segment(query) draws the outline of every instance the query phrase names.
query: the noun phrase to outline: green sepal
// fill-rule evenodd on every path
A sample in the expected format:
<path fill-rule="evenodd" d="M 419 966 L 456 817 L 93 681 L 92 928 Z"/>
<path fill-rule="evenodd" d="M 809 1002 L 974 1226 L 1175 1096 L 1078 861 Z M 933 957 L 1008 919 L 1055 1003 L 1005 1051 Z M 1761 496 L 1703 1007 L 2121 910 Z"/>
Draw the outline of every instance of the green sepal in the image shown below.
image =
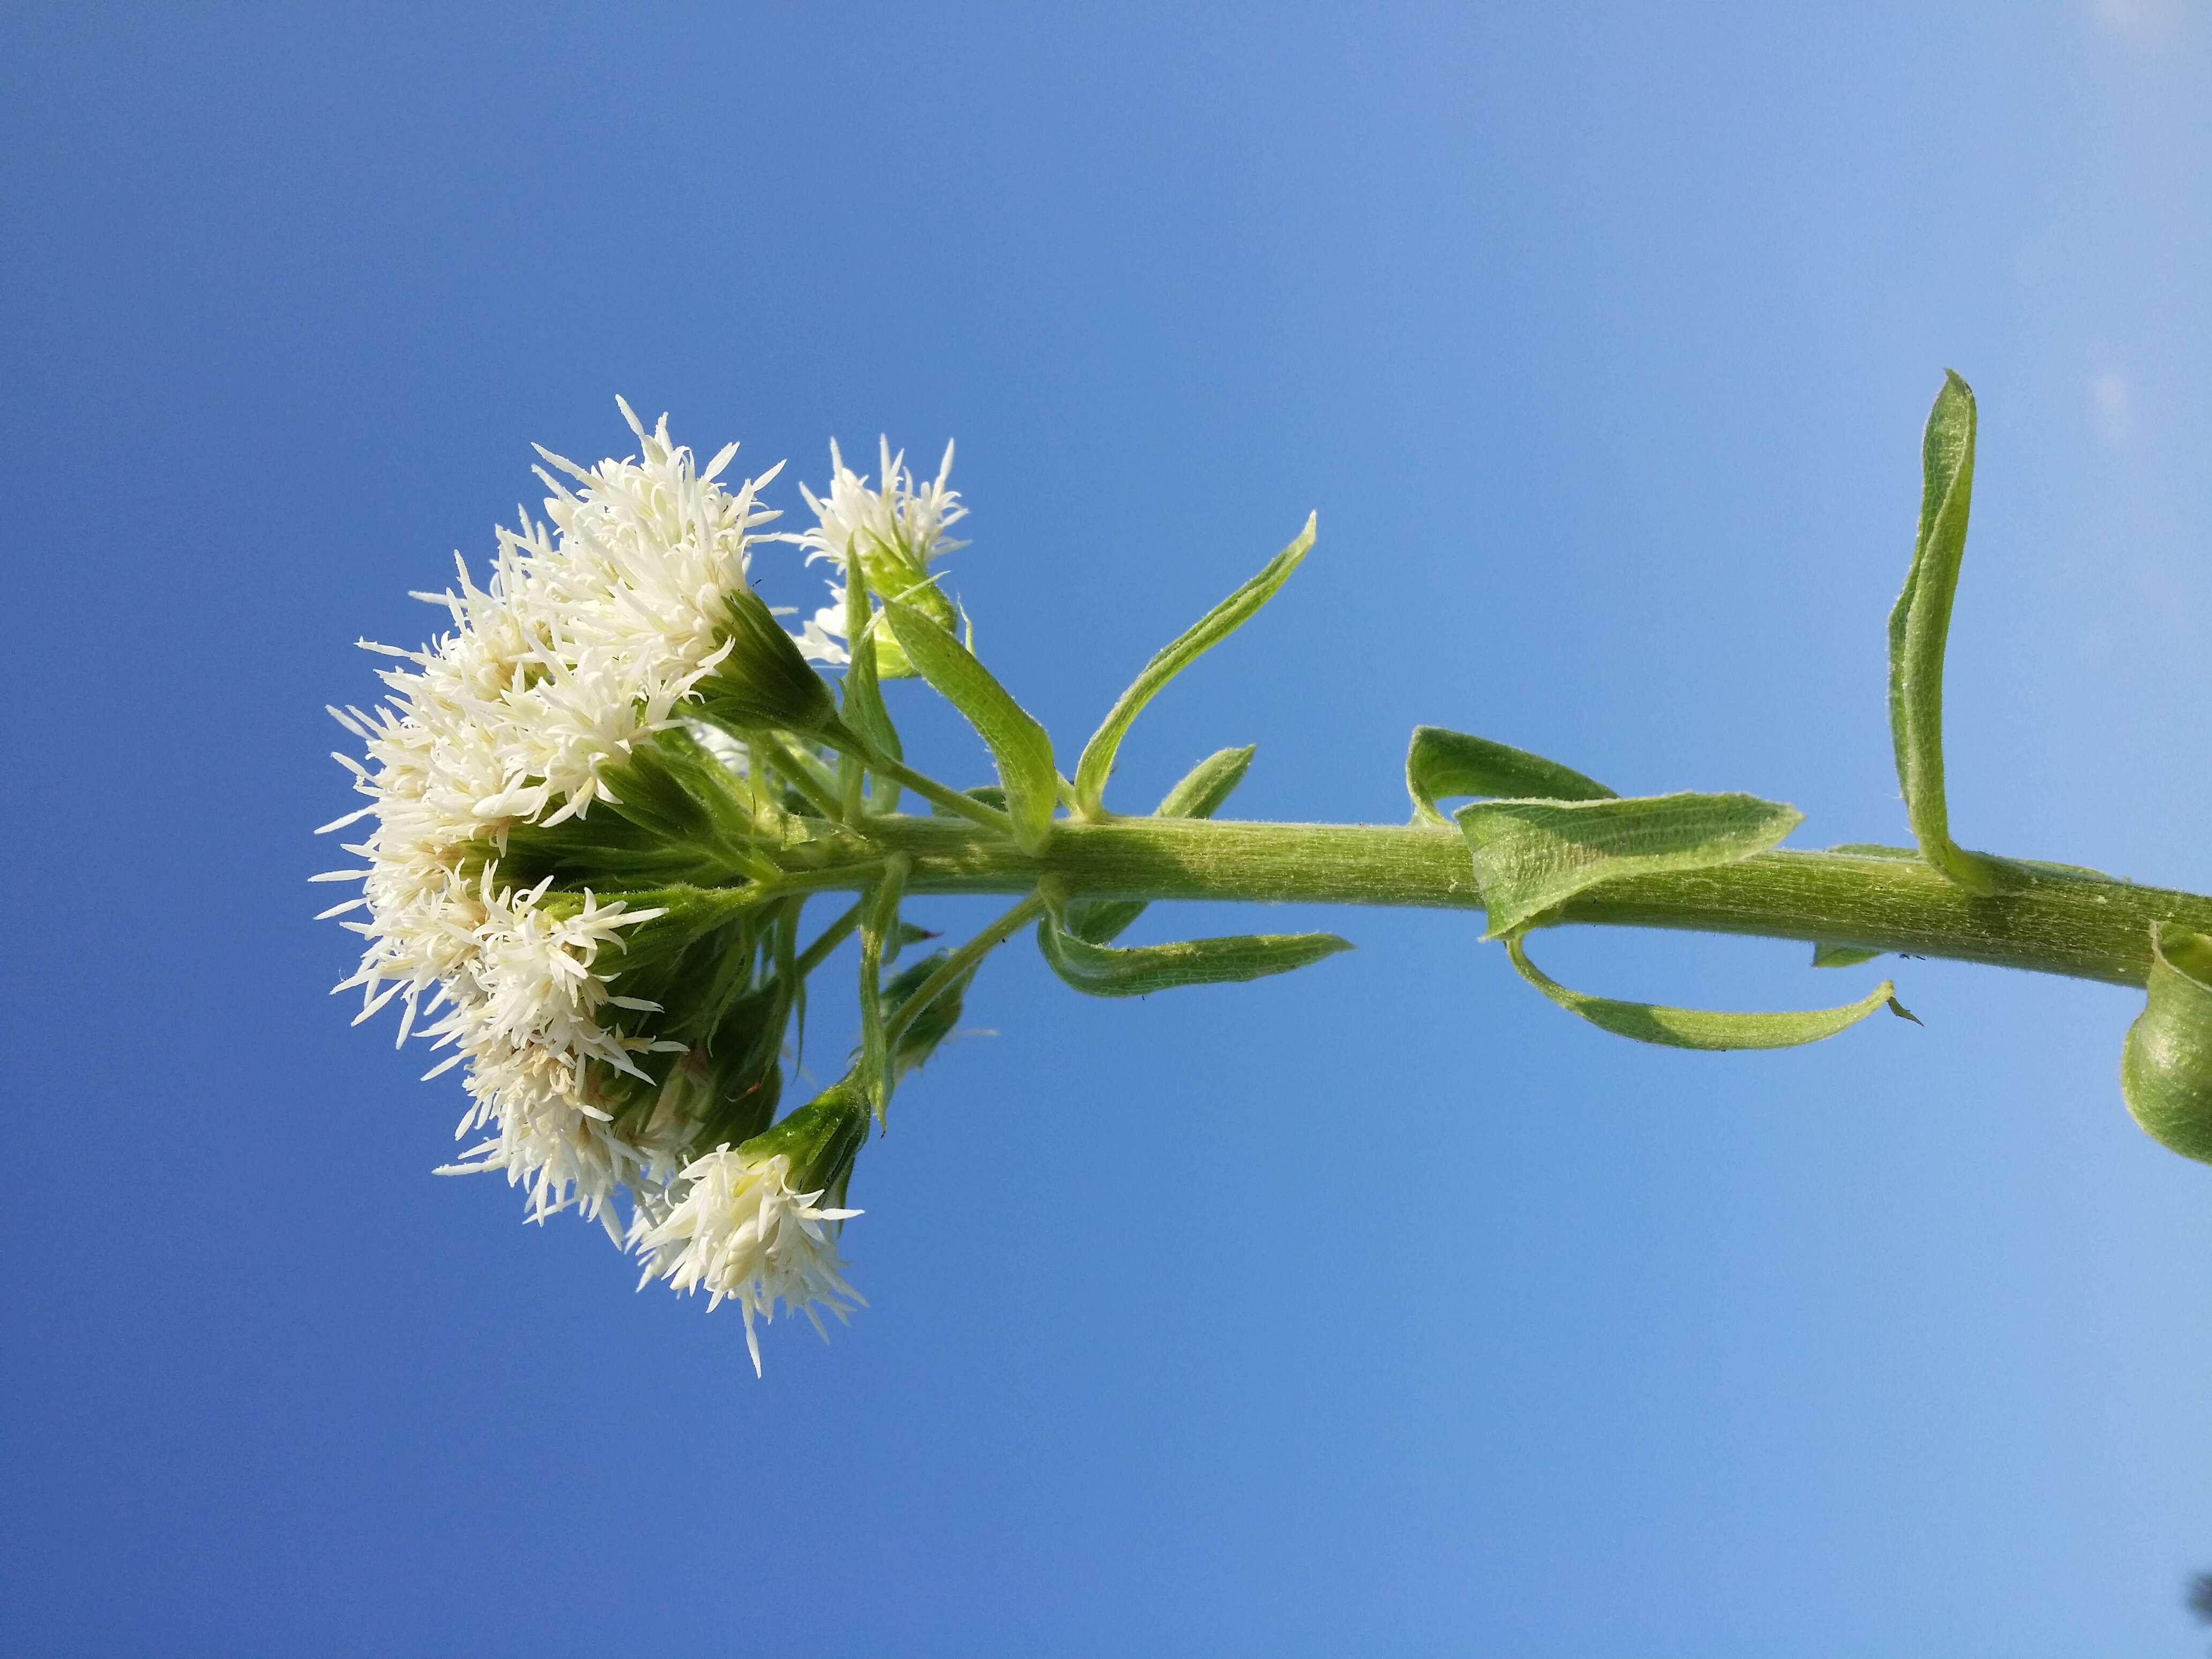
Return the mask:
<path fill-rule="evenodd" d="M 1745 1013 L 1689 1009 L 1590 996 L 1565 988 L 1546 975 L 1528 959 L 1518 933 L 1505 940 L 1509 956 L 1522 977 L 1557 1005 L 1613 1034 L 1657 1045 L 1708 1051 L 1796 1047 L 1832 1036 L 1885 1006 L 1903 1018 L 1912 1018 L 1894 998 L 1893 982 L 1885 980 L 1863 1000 L 1841 1007 L 1817 1011 Z"/>
<path fill-rule="evenodd" d="M 1062 981 L 1085 994 L 1104 997 L 1136 996 L 1182 986 L 1246 981 L 1304 967 L 1352 946 L 1349 941 L 1328 933 L 1218 937 L 1150 946 L 1121 947 L 1097 945 L 1073 936 L 1049 915 L 1038 924 L 1038 943 L 1047 963 Z"/>
<path fill-rule="evenodd" d="M 1855 966 L 1876 958 L 1885 953 L 1879 950 L 1815 940 L 1811 965 L 1816 968 L 1841 968 Z"/>
<path fill-rule="evenodd" d="M 1310 514 L 1300 534 L 1258 572 L 1152 658 L 1112 707 L 1079 757 L 1074 780 L 1077 809 L 1085 818 L 1098 816 L 1104 788 L 1122 739 L 1132 723 L 1152 697 L 1191 662 L 1228 635 L 1267 602 L 1303 561 L 1315 540 L 1316 520 Z"/>
<path fill-rule="evenodd" d="M 1889 659 L 1888 705 L 1897 769 L 1909 817 L 1922 856 L 1952 880 L 1978 895 L 1995 894 L 2009 884 L 1994 860 L 1960 848 L 1949 834 L 1942 744 L 1942 680 L 1948 629 L 1966 538 L 1974 469 L 1977 414 L 1972 390 L 1956 373 L 1948 371 L 1924 427 L 1922 449 L 1923 489 L 1911 564 L 1888 622 Z"/>
<path fill-rule="evenodd" d="M 2129 1110 L 2142 1128 L 2166 1148 L 2191 1158 L 2212 1164 L 2212 938 L 2169 922 L 2152 928 L 2153 957 L 2144 1010 L 2130 1028 L 2124 1046 L 2121 1072 L 2123 1093 Z"/>
<path fill-rule="evenodd" d="M 829 684 L 816 672 L 761 599 L 750 590 L 726 596 L 732 622 L 725 633 L 732 647 L 714 669 L 699 681 L 695 692 L 703 716 L 735 732 L 769 727 L 810 733 L 829 729 L 837 715 L 836 701 Z"/>
<path fill-rule="evenodd" d="M 829 1206 L 842 1208 L 854 1164 L 868 1135 L 871 1121 L 866 1093 L 855 1075 L 849 1074 L 770 1127 L 739 1145 L 738 1151 L 746 1159 L 758 1161 L 780 1154 L 789 1160 L 789 1181 L 795 1190 L 825 1193 Z"/>
<path fill-rule="evenodd" d="M 1510 745 L 1434 726 L 1415 727 L 1406 758 L 1406 779 L 1418 821 L 1443 824 L 1449 821 L 1437 806 L 1438 800 L 1456 796 L 1582 800 L 1616 798 L 1616 792 L 1566 766 Z"/>
<path fill-rule="evenodd" d="M 1614 878 L 1698 870 L 1735 863 L 1775 846 L 1802 819 L 1795 808 L 1743 793 L 1684 793 L 1584 801 L 1504 799 L 1462 806 L 1454 816 L 1471 848 L 1476 880 L 1487 915 L 1485 939 L 1500 939 L 1588 888 Z"/>
<path fill-rule="evenodd" d="M 1209 818 L 1215 813 L 1244 776 L 1255 751 L 1254 745 L 1219 750 L 1200 763 L 1166 794 L 1152 815 L 1158 818 Z M 1069 933 L 1090 944 L 1108 944 L 1133 923 L 1147 907 L 1144 900 L 1071 900 L 1065 908 L 1064 925 Z"/>
<path fill-rule="evenodd" d="M 884 613 L 891 629 L 925 679 L 971 723 L 991 752 L 999 772 L 1017 842 L 1028 853 L 1042 851 L 1057 801 L 1059 781 L 1049 736 L 966 647 L 922 613 L 897 600 L 884 599 Z"/>

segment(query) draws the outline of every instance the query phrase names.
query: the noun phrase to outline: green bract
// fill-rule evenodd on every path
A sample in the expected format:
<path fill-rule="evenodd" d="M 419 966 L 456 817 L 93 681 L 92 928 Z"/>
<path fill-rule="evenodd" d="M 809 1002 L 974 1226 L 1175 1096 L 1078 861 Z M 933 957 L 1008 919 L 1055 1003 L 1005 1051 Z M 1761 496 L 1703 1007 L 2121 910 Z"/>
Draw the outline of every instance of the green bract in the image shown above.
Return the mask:
<path fill-rule="evenodd" d="M 754 1160 L 781 1156 L 789 1159 L 793 1189 L 823 1192 L 832 1205 L 842 1205 L 858 1152 L 866 1142 L 870 1120 L 866 1088 L 860 1080 L 848 1075 L 769 1128 L 744 1142 L 739 1152 Z"/>
<path fill-rule="evenodd" d="M 823 731 L 835 720 L 837 708 L 830 688 L 806 662 L 793 641 L 758 596 L 748 590 L 725 596 L 731 617 L 726 634 L 732 648 L 696 687 L 700 708 L 709 720 L 735 732 L 777 727 L 805 733 Z"/>

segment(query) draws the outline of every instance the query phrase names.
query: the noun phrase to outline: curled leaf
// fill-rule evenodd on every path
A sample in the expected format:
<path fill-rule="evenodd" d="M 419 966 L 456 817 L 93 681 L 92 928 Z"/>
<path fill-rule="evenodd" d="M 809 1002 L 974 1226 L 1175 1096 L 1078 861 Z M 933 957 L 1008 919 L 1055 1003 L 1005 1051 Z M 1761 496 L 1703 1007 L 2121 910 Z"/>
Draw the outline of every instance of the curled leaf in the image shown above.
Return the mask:
<path fill-rule="evenodd" d="M 1316 520 L 1311 514 L 1299 535 L 1261 569 L 1152 658 L 1114 705 L 1079 757 L 1074 782 L 1079 808 L 1085 817 L 1096 816 L 1121 742 L 1131 724 L 1151 698 L 1188 665 L 1230 634 L 1267 602 L 1300 564 L 1316 539 Z"/>
<path fill-rule="evenodd" d="M 1948 831 L 1942 740 L 1942 678 L 1948 630 L 1966 538 L 1974 468 L 1977 415 L 1972 392 L 1960 376 L 1948 371 L 1930 411 L 1923 439 L 1923 492 L 1913 554 L 1906 580 L 1889 618 L 1889 710 L 1898 774 L 1912 829 L 1923 857 L 1956 883 L 1978 895 L 1993 894 L 2008 884 L 1994 861 L 1957 847 Z"/>
<path fill-rule="evenodd" d="M 1735 862 L 1775 846 L 1802 819 L 1795 808 L 1743 793 L 1685 793 L 1580 801 L 1516 799 L 1477 802 L 1454 814 L 1471 848 L 1476 879 L 1487 915 L 1485 939 L 1502 938 L 1589 887 L 1622 877 L 1700 869 Z"/>
<path fill-rule="evenodd" d="M 2154 927 L 2146 1008 L 2130 1027 L 2124 1045 L 2121 1076 L 2124 1096 L 2130 1113 L 2145 1132 L 2170 1150 L 2199 1161 L 2212 1162 L 2212 938 L 2168 922 Z"/>
<path fill-rule="evenodd" d="M 1509 955 L 1522 977 L 1557 1005 L 1607 1031 L 1638 1041 L 1665 1046 L 1709 1051 L 1795 1047 L 1831 1037 L 1887 1005 L 1899 1018 L 1912 1018 L 1894 998 L 1893 983 L 1886 980 L 1860 1001 L 1838 1008 L 1802 1012 L 1735 1012 L 1688 1009 L 1591 996 L 1564 988 L 1530 963 L 1517 934 L 1506 940 Z"/>
<path fill-rule="evenodd" d="M 1418 820 L 1442 824 L 1448 821 L 1437 807 L 1438 800 L 1456 796 L 1583 800 L 1615 798 L 1616 792 L 1571 769 L 1537 755 L 1492 740 L 1433 726 L 1420 726 L 1413 733 L 1406 761 L 1406 779 Z"/>

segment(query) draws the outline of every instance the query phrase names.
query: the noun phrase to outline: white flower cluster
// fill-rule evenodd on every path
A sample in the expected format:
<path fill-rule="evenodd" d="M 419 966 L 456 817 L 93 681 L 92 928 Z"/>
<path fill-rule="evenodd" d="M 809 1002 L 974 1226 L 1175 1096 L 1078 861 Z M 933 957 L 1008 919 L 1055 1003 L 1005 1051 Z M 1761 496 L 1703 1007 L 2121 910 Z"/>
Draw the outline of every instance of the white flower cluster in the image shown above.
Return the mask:
<path fill-rule="evenodd" d="M 337 988 L 361 988 L 363 1021 L 397 999 L 403 1044 L 411 1031 L 452 1052 L 429 1075 L 464 1064 L 470 1103 L 456 1135 L 483 1134 L 448 1172 L 498 1170 L 526 1188 L 533 1220 L 574 1206 L 648 1261 L 647 1275 L 740 1302 L 757 1367 L 754 1315 L 825 1305 L 842 1318 L 856 1297 L 840 1277 L 831 1224 L 858 1212 L 817 1208 L 820 1194 L 793 1192 L 781 1156 L 754 1165 L 728 1148 L 686 1162 L 690 1124 L 655 1110 L 619 1134 L 592 1078 L 599 1066 L 643 1078 L 641 1056 L 684 1048 L 649 1035 L 655 1004 L 617 994 L 602 951 L 666 912 L 502 880 L 498 867 L 514 829 L 586 818 L 594 801 L 617 801 L 610 774 L 651 732 L 681 724 L 742 775 L 743 747 L 689 716 L 686 698 L 731 651 L 730 596 L 746 592 L 753 544 L 780 539 L 825 547 L 832 516 L 929 548 L 960 511 L 944 486 L 869 496 L 840 464 L 818 529 L 803 538 L 767 534 L 759 493 L 781 467 L 731 489 L 717 481 L 736 444 L 702 469 L 669 436 L 665 416 L 651 432 L 622 404 L 640 453 L 584 469 L 544 450 L 546 524 L 504 530 L 483 586 L 461 564 L 457 591 L 417 596 L 447 607 L 453 628 L 417 652 L 363 644 L 398 661 L 381 672 L 388 698 L 374 708 L 331 711 L 368 753 L 338 756 L 370 804 L 324 829 L 373 820 L 368 835 L 348 847 L 366 866 L 317 878 L 362 881 L 362 896 L 327 910 L 367 941 L 359 969 Z M 809 628 L 808 655 L 842 661 L 845 653 Z M 625 1188 L 634 1209 L 625 1229 L 612 1207 Z"/>
<path fill-rule="evenodd" d="M 726 1145 L 686 1168 L 687 1190 L 663 1215 L 642 1206 L 632 1225 L 632 1241 L 647 1264 L 640 1285 L 660 1277 L 682 1293 L 708 1291 L 710 1310 L 726 1298 L 736 1301 L 744 1316 L 747 1344 L 757 1374 L 762 1364 L 754 1319 L 771 1320 L 779 1297 L 790 1311 L 805 1311 L 819 1333 L 823 1330 L 817 1307 L 826 1308 L 842 1322 L 861 1297 L 841 1278 L 831 1224 L 860 1214 L 860 1210 L 820 1207 L 823 1193 L 793 1190 L 789 1159 L 781 1153 L 754 1159 Z"/>
<path fill-rule="evenodd" d="M 836 442 L 831 443 L 832 478 L 826 497 L 817 497 L 802 484 L 801 491 L 818 523 L 797 538 L 808 550 L 808 560 L 830 559 L 842 573 L 849 548 L 863 558 L 884 557 L 919 583 L 932 560 L 968 544 L 945 535 L 968 512 L 947 483 L 955 450 L 948 442 L 935 480 L 918 489 L 902 452 L 894 455 L 883 438 L 879 440 L 880 486 L 872 490 L 844 464 Z M 801 647 L 818 660 L 845 662 L 846 589 L 833 577 L 830 602 L 806 623 Z"/>

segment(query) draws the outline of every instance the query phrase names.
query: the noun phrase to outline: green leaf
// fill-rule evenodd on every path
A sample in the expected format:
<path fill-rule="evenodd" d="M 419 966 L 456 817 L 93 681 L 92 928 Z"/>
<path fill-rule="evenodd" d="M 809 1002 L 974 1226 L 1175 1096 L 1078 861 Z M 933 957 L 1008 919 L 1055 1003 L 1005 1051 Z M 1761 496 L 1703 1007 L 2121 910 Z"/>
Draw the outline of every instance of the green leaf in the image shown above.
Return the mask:
<path fill-rule="evenodd" d="M 1210 611 L 1199 622 L 1154 656 L 1115 704 L 1081 754 L 1074 781 L 1079 811 L 1085 817 L 1096 816 L 1121 743 L 1131 724 L 1151 698 L 1184 667 L 1238 627 L 1272 598 L 1306 556 L 1315 539 L 1316 519 L 1310 514 L 1301 533 L 1257 574 Z"/>
<path fill-rule="evenodd" d="M 1741 1013 L 1680 1008 L 1584 995 L 1559 985 L 1528 961 L 1518 934 L 1506 939 L 1508 952 L 1521 975 L 1557 1005 L 1611 1033 L 1658 1045 L 1709 1051 L 1795 1047 L 1832 1036 L 1886 1005 L 1901 1018 L 1912 1018 L 1894 999 L 1893 984 L 1886 980 L 1862 1000 L 1839 1008 L 1800 1012 Z"/>
<path fill-rule="evenodd" d="M 2212 938 L 2171 923 L 2154 926 L 2146 1008 L 2130 1028 L 2124 1047 L 2121 1073 L 2124 1097 L 2136 1122 L 2159 1143 L 2187 1158 L 2212 1163 Z"/>
<path fill-rule="evenodd" d="M 1441 824 L 1448 822 L 1437 805 L 1439 799 L 1456 796 L 1583 800 L 1614 798 L 1616 792 L 1571 769 L 1529 752 L 1492 740 L 1431 725 L 1414 729 L 1406 760 L 1406 779 L 1419 820 Z"/>
<path fill-rule="evenodd" d="M 1811 965 L 1816 968 L 1838 968 L 1855 966 L 1874 959 L 1883 954 L 1881 951 L 1844 945 L 1815 941 Z"/>
<path fill-rule="evenodd" d="M 1906 580 L 1889 618 L 1889 710 L 1897 769 L 1913 832 L 1923 858 L 1954 881 L 1976 894 L 1994 894 L 2008 884 L 1992 860 L 1959 848 L 1949 835 L 1942 745 L 1942 680 L 1948 628 L 1966 539 L 1975 458 L 1977 410 L 1972 392 L 1961 377 L 1949 371 L 1930 410 L 1923 439 L 1923 490 L 1914 550 Z"/>
<path fill-rule="evenodd" d="M 1155 817 L 1210 818 L 1241 781 L 1255 755 L 1254 746 L 1219 750 L 1201 762 L 1169 792 L 1154 811 Z M 1068 902 L 1063 921 L 1068 933 L 1093 944 L 1109 944 L 1140 915 L 1147 905 L 1143 900 L 1077 900 Z"/>
<path fill-rule="evenodd" d="M 1181 986 L 1244 981 L 1296 969 L 1352 947 L 1347 940 L 1329 933 L 1218 937 L 1137 948 L 1100 945 L 1074 937 L 1048 915 L 1038 927 L 1039 948 L 1054 971 L 1071 987 L 1087 994 L 1105 997 L 1133 996 Z"/>
<path fill-rule="evenodd" d="M 1042 851 L 1057 800 L 1059 781 L 1049 736 L 966 648 L 924 614 L 899 601 L 885 599 L 883 611 L 894 634 L 922 677 L 971 723 L 991 751 L 1003 786 L 1016 839 L 1025 852 Z"/>
<path fill-rule="evenodd" d="M 1701 869 L 1733 863 L 1772 848 L 1802 819 L 1795 808 L 1745 794 L 1682 793 L 1660 796 L 1587 801 L 1504 800 L 1474 803 L 1454 814 L 1472 849 L 1475 878 L 1488 915 L 1484 939 L 1500 939 L 1590 886 L 1619 878 Z"/>

